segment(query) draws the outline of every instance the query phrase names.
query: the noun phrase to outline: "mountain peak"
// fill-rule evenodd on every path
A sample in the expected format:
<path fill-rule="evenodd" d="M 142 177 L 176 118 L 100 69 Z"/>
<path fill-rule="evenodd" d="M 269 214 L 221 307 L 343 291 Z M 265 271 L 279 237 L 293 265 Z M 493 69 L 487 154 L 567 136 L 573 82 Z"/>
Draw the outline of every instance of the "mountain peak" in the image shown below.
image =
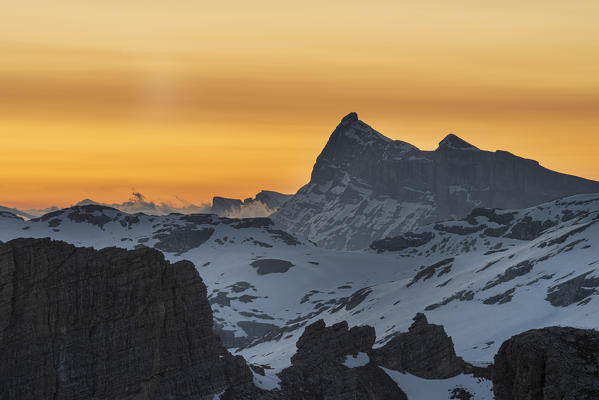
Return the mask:
<path fill-rule="evenodd" d="M 478 148 L 465 141 L 454 134 L 449 133 L 440 143 L 438 149 L 445 148 L 449 148 L 461 150 L 479 150 Z"/>
<path fill-rule="evenodd" d="M 341 142 L 346 143 L 352 143 L 352 145 L 364 145 L 376 142 L 391 142 L 392 140 L 383 135 L 359 119 L 356 112 L 351 112 L 341 119 L 341 121 L 331 136 L 333 147 L 338 147 Z"/>
<path fill-rule="evenodd" d="M 344 117 L 343 117 L 341 121 L 342 123 L 345 122 L 352 123 L 350 122 L 358 121 L 358 116 L 356 112 L 351 112 Z"/>

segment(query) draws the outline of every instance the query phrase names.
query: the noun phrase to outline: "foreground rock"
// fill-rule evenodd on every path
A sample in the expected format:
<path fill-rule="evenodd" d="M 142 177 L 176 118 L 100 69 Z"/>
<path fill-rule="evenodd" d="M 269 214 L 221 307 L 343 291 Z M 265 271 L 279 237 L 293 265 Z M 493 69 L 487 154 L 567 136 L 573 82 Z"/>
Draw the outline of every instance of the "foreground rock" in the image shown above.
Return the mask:
<path fill-rule="evenodd" d="M 496 400 L 590 400 L 599 398 L 599 332 L 592 330 L 586 330 L 567 327 L 551 327 L 543 329 L 531 330 L 515 336 L 503 343 L 495 358 L 493 377 L 493 389 Z"/>
<path fill-rule="evenodd" d="M 328 399 L 332 400 L 351 399 L 367 399 L 374 400 L 391 399 L 408 399 L 390 377 L 371 361 L 371 349 L 375 339 L 374 327 L 366 326 L 349 328 L 346 321 L 326 327 L 324 321 L 319 320 L 306 328 L 297 343 L 297 353 L 291 358 L 292 366 L 280 372 L 282 397 L 286 399 Z"/>
<path fill-rule="evenodd" d="M 233 356 L 225 350 L 212 330 L 212 313 L 206 297 L 206 288 L 193 265 L 188 262 L 168 263 L 160 252 L 149 249 L 130 251 L 113 248 L 98 251 L 43 239 L 17 239 L 0 246 L 0 399 L 32 399 L 196 399 L 211 398 L 212 394 L 252 389 L 252 375 L 243 358 Z"/>
<path fill-rule="evenodd" d="M 374 350 L 374 356 L 377 363 L 387 368 L 402 372 L 406 372 L 419 377 L 429 379 L 444 379 L 456 376 L 465 371 L 465 363 L 455 352 L 452 340 L 446 333 L 442 325 L 429 324 L 424 314 L 418 313 L 408 331 L 404 333 L 400 333 L 380 348 Z"/>

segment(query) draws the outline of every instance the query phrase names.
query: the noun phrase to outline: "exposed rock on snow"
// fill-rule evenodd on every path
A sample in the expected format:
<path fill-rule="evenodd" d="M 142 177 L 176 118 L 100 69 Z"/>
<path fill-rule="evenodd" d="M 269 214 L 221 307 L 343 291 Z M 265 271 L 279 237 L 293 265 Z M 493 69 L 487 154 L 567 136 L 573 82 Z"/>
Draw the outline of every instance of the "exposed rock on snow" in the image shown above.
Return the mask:
<path fill-rule="evenodd" d="M 391 238 L 386 238 L 374 241 L 370 246 L 370 248 L 379 252 L 386 251 L 401 251 L 411 247 L 418 247 L 424 245 L 434 238 L 434 234 L 431 232 L 416 233 L 410 232 Z"/>
<path fill-rule="evenodd" d="M 399 387 L 377 366 L 370 362 L 369 354 L 375 339 L 374 328 L 367 326 L 348 328 L 347 322 L 342 322 L 326 328 L 324 321 L 320 320 L 305 328 L 297 343 L 297 352 L 291 359 L 292 365 L 279 373 L 283 398 L 291 400 L 300 399 L 351 399 L 355 398 L 376 400 L 383 399 L 408 399 Z"/>
<path fill-rule="evenodd" d="M 594 270 L 582 274 L 557 285 L 549 288 L 546 300 L 550 302 L 553 306 L 560 307 L 568 306 L 574 303 L 580 302 L 592 295 L 596 293 L 599 286 L 599 277 L 594 277 L 590 276 L 595 272 Z"/>
<path fill-rule="evenodd" d="M 376 362 L 386 368 L 402 372 L 406 372 L 419 377 L 429 379 L 444 379 L 456 376 L 463 372 L 465 368 L 465 363 L 460 357 L 456 356 L 452 340 L 446 333 L 443 327 L 439 325 L 429 324 L 424 314 L 419 313 L 414 317 L 414 321 L 407 332 L 398 334 L 381 347 L 374 350 L 374 358 Z"/>
<path fill-rule="evenodd" d="M 275 259 L 259 259 L 251 263 L 251 266 L 254 267 L 259 275 L 263 275 L 275 273 L 283 273 L 287 272 L 290 268 L 294 266 L 291 262 L 285 260 Z"/>
<path fill-rule="evenodd" d="M 214 232 L 214 228 L 199 229 L 182 228 L 170 230 L 168 233 L 160 233 L 153 236 L 153 238 L 158 240 L 154 246 L 156 248 L 165 252 L 174 253 L 183 253 L 200 246 L 208 240 Z"/>

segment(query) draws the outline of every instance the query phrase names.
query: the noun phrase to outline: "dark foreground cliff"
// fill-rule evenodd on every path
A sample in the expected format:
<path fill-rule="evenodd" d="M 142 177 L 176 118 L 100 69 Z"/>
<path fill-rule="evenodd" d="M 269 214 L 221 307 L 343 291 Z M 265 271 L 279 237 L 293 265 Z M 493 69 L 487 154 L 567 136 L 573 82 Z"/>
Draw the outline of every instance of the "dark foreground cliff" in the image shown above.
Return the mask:
<path fill-rule="evenodd" d="M 168 263 L 160 252 L 146 248 L 130 251 L 112 248 L 97 251 L 47 239 L 17 239 L 0 245 L 0 400 L 155 399 L 290 400 L 405 399 L 406 395 L 397 382 L 395 372 L 411 374 L 421 378 L 438 380 L 465 374 L 492 380 L 496 400 L 518 400 L 599 399 L 599 335 L 598 331 L 555 327 L 528 331 L 505 341 L 495 358 L 495 365 L 488 368 L 472 367 L 456 355 L 452 340 L 441 326 L 428 323 L 424 314 L 417 314 L 408 332 L 396 334 L 383 346 L 373 349 L 375 330 L 370 326 L 351 327 L 345 321 L 328 327 L 321 320 L 307 326 L 297 343 L 297 352 L 291 359 L 291 365 L 279 373 L 280 388 L 269 393 L 253 385 L 253 374 L 242 357 L 234 357 L 223 348 L 219 339 L 213 332 L 212 313 L 206 297 L 206 288 L 193 265 L 188 262 Z M 449 387 L 452 398 L 477 398 L 460 385 Z M 254 371 L 261 376 L 260 366 L 253 365 Z"/>
<path fill-rule="evenodd" d="M 530 330 L 515 336 L 503 343 L 495 358 L 495 364 L 493 370 L 493 382 L 495 399 L 500 400 L 586 400 L 599 399 L 599 332 L 594 330 L 580 329 L 568 327 L 549 327 L 549 328 Z"/>
<path fill-rule="evenodd" d="M 212 330 L 212 313 L 206 298 L 206 288 L 193 265 L 188 262 L 168 263 L 160 252 L 149 249 L 130 251 L 113 248 L 98 251 L 88 248 L 80 248 L 46 239 L 18 239 L 0 245 L 0 399 L 52 399 L 205 399 L 229 389 L 251 385 L 252 375 L 243 358 L 233 356 L 225 350 Z"/>

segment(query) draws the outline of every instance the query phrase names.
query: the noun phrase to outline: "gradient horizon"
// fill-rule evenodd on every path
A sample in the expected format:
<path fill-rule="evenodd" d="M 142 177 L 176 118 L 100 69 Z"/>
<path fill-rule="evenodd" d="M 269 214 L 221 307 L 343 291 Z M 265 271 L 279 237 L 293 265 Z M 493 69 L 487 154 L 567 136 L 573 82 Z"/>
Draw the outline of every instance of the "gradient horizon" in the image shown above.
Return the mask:
<path fill-rule="evenodd" d="M 383 134 L 431 151 L 450 132 L 484 150 L 502 149 L 540 162 L 546 168 L 591 179 L 599 180 L 599 73 L 599 23 L 599 2 L 583 0 L 569 3 L 553 1 L 507 2 L 484 4 L 472 1 L 369 2 L 331 2 L 324 5 L 312 0 L 292 5 L 271 1 L 246 2 L 235 0 L 223 5 L 184 0 L 170 5 L 137 0 L 109 1 L 91 5 L 71 0 L 3 4 L 0 28 L 0 136 L 3 152 L 0 162 L 0 205 L 23 208 L 65 207 L 86 197 L 105 203 L 121 203 L 135 190 L 156 201 L 177 202 L 176 196 L 194 204 L 209 202 L 213 195 L 245 199 L 264 189 L 293 193 L 308 181 L 314 161 L 340 119 L 351 111 Z"/>

